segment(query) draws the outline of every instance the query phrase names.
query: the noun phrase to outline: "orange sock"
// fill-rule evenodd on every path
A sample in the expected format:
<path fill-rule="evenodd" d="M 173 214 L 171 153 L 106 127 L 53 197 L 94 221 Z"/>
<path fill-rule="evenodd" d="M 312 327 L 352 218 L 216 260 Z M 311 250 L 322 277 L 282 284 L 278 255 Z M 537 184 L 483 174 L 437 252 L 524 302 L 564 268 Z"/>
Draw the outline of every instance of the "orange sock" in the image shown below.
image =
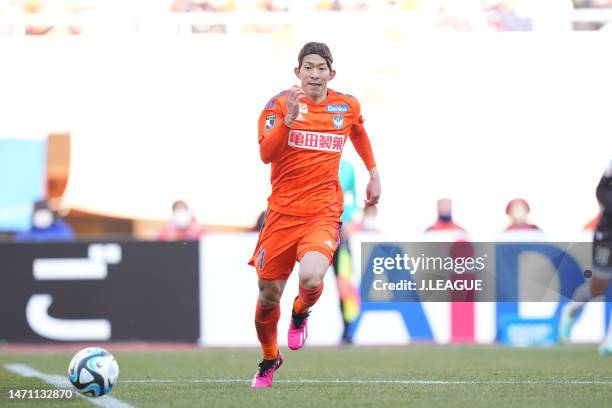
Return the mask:
<path fill-rule="evenodd" d="M 255 317 L 255 324 L 258 338 L 260 342 L 263 353 L 263 358 L 266 360 L 272 360 L 276 359 L 278 354 L 277 337 L 277 324 L 280 317 L 280 304 L 272 307 L 264 307 L 257 303 Z"/>
<path fill-rule="evenodd" d="M 300 285 L 299 288 L 299 293 L 294 302 L 293 307 L 293 311 L 297 314 L 302 314 L 308 311 L 317 301 L 321 295 L 323 290 L 324 285 L 322 281 L 321 283 L 317 288 L 311 289 L 307 289 Z"/>

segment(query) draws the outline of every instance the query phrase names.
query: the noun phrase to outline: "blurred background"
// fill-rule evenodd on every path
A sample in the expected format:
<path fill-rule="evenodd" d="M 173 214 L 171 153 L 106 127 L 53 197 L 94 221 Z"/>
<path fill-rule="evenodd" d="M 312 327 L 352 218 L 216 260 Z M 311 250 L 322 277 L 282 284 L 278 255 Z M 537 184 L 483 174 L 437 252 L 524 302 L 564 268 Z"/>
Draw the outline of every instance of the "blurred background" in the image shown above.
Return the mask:
<path fill-rule="evenodd" d="M 362 209 L 368 172 L 349 143 L 342 157 L 354 168 L 356 187 L 349 201 L 355 208 L 349 220 L 359 232 L 375 232 L 389 240 L 414 241 L 427 229 L 445 229 L 455 220 L 473 241 L 492 241 L 506 230 L 538 230 L 537 240 L 590 242 L 599 211 L 594 190 L 612 155 L 610 109 L 612 61 L 612 0 L 371 0 L 367 1 L 125 0 L 0 0 L 0 237 L 4 241 L 99 240 L 173 241 L 202 240 L 205 250 L 194 261 L 195 267 L 224 273 L 200 275 L 200 282 L 209 282 L 198 294 L 211 304 L 226 301 L 213 289 L 228 279 L 255 278 L 245 265 L 256 241 L 256 233 L 269 191 L 269 168 L 259 160 L 256 124 L 261 110 L 272 96 L 298 82 L 293 74 L 299 49 L 307 41 L 324 41 L 331 47 L 337 76 L 329 87 L 359 97 L 382 179 L 382 200 L 376 211 Z M 253 333 L 230 336 L 224 319 L 199 303 L 200 332 L 183 336 L 215 344 L 253 344 Z M 98 259 L 99 247 L 70 252 L 53 246 L 37 247 L 45 257 L 78 256 Z M 468 341 L 495 339 L 494 312 L 479 315 L 489 323 L 479 336 L 473 329 Z M 598 326 L 582 339 L 590 342 L 602 337 L 607 309 L 589 318 Z M 433 336 L 444 343 L 452 340 L 452 328 L 438 318 Z M 340 317 L 331 315 L 333 331 L 319 342 L 332 343 L 341 335 Z M 105 265 L 116 265 L 122 258 L 111 245 Z M 9 245 L 3 256 L 8 260 L 18 249 Z M 357 233 L 350 244 L 357 247 L 361 239 Z M 333 309 L 339 297 L 327 299 Z M 15 339 L 41 338 L 18 334 Z M 406 341 L 401 332 L 394 341 Z"/>
<path fill-rule="evenodd" d="M 554 238 L 572 240 L 598 211 L 593 189 L 609 160 L 612 124 L 608 119 L 612 69 L 611 40 L 612 2 L 603 0 L 577 1 L 556 0 L 268 1 L 185 1 L 3 0 L 0 4 L 0 82 L 2 197 L 0 204 L 0 229 L 6 234 L 28 228 L 33 199 L 47 198 L 81 237 L 103 234 L 128 234 L 140 238 L 155 238 L 170 216 L 172 202 L 185 199 L 197 220 L 209 230 L 246 230 L 254 225 L 269 195 L 268 168 L 259 162 L 256 140 L 256 119 L 269 97 L 297 82 L 292 72 L 300 46 L 311 40 L 328 42 L 333 52 L 338 76 L 329 86 L 360 98 L 383 180 L 384 194 L 378 217 L 381 229 L 401 236 L 423 230 L 435 215 L 435 202 L 442 197 L 451 197 L 463 224 L 480 240 L 489 240 L 506 226 L 505 205 L 514 197 L 524 197 L 530 204 L 533 218 Z M 357 202 L 362 204 L 367 174 L 352 147 L 347 146 L 344 157 L 356 167 Z"/>

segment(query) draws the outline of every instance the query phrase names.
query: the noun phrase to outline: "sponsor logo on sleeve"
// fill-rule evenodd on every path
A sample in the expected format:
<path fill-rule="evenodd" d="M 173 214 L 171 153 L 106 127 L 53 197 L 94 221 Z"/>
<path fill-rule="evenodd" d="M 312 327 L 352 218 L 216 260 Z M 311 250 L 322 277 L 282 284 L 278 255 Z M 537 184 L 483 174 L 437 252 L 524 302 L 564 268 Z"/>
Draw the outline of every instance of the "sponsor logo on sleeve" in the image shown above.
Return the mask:
<path fill-rule="evenodd" d="M 348 105 L 344 104 L 328 104 L 326 108 L 328 113 L 344 113 L 348 112 Z"/>
<path fill-rule="evenodd" d="M 264 127 L 266 131 L 270 130 L 271 129 L 275 126 L 276 120 L 276 115 L 274 114 L 270 114 L 266 116 L 265 127 Z"/>

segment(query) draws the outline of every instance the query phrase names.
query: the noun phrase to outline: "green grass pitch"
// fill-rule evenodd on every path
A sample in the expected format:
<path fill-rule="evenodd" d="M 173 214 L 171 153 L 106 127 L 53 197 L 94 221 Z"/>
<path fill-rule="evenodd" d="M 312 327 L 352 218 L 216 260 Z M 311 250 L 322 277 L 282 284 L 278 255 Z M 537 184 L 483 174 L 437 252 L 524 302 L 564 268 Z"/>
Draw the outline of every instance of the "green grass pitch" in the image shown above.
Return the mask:
<path fill-rule="evenodd" d="M 439 407 L 577 407 L 612 407 L 612 358 L 598 357 L 595 346 L 573 346 L 519 349 L 496 346 L 447 346 L 415 345 L 393 348 L 356 347 L 338 348 L 306 348 L 297 352 L 284 349 L 285 363 L 277 373 L 273 389 L 250 390 L 249 381 L 260 359 L 259 351 L 254 349 L 197 349 L 185 351 L 152 351 L 114 352 L 111 344 L 106 348 L 115 355 L 120 367 L 119 383 L 110 395 L 135 407 L 316 407 L 394 407 L 398 406 Z M 66 401 L 7 400 L 8 389 L 39 389 L 52 387 L 41 380 L 22 377 L 5 369 L 6 364 L 23 363 L 44 374 L 65 375 L 72 352 L 14 353 L 2 351 L 0 357 L 0 406 L 75 407 L 94 407 L 88 400 L 80 398 Z"/>

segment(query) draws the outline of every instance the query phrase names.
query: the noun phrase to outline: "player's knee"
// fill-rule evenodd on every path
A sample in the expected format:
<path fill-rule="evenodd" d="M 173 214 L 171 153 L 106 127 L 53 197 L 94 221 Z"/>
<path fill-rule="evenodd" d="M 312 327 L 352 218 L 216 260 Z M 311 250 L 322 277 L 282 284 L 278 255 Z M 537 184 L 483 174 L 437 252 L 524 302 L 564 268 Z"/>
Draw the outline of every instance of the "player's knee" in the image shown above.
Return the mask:
<path fill-rule="evenodd" d="M 318 267 L 314 265 L 303 267 L 300 271 L 299 277 L 301 286 L 307 289 L 314 289 L 320 286 L 322 282 L 325 273 L 325 269 Z"/>
<path fill-rule="evenodd" d="M 260 294 L 258 298 L 258 304 L 263 307 L 266 308 L 274 307 L 279 304 L 280 300 L 280 296 L 278 297 L 271 295 L 264 295 Z"/>
<path fill-rule="evenodd" d="M 323 280 L 321 277 L 320 277 L 313 276 L 305 279 L 301 279 L 300 282 L 301 286 L 305 288 L 306 289 L 314 289 L 318 288 L 321 284 Z"/>
<path fill-rule="evenodd" d="M 313 252 L 308 252 L 301 258 L 299 276 L 300 284 L 307 289 L 312 289 L 317 287 L 320 285 L 329 266 L 329 259 L 324 255 L 318 252 L 312 251 Z"/>
<path fill-rule="evenodd" d="M 280 302 L 281 296 L 283 291 L 275 287 L 268 287 L 266 288 L 260 289 L 258 300 L 259 305 L 267 308 L 277 306 Z"/>

